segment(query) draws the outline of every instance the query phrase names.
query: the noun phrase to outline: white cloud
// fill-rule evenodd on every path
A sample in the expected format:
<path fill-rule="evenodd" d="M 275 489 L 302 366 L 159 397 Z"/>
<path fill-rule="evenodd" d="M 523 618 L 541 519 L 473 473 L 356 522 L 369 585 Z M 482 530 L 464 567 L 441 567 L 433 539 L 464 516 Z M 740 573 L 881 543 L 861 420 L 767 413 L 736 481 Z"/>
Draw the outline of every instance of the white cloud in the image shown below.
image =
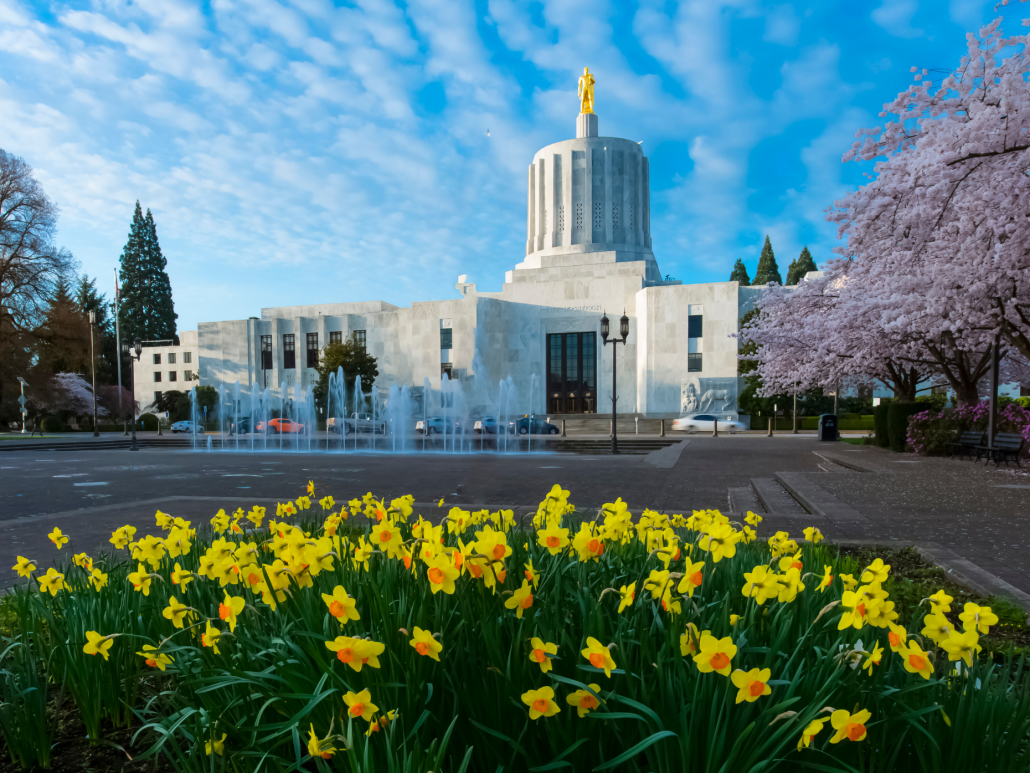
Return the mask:
<path fill-rule="evenodd" d="M 788 4 L 775 6 L 766 13 L 766 22 L 763 40 L 785 46 L 793 46 L 797 44 L 800 26 L 800 22 L 793 7 Z"/>
<path fill-rule="evenodd" d="M 984 15 L 984 10 L 989 7 L 988 0 L 949 0 L 949 13 L 951 20 L 958 24 L 965 26 L 970 31 L 977 31 L 979 26 L 985 22 Z"/>
<path fill-rule="evenodd" d="M 873 10 L 871 15 L 873 22 L 895 37 L 912 38 L 923 35 L 923 30 L 912 27 L 911 21 L 918 9 L 918 0 L 883 0 L 881 6 Z"/>

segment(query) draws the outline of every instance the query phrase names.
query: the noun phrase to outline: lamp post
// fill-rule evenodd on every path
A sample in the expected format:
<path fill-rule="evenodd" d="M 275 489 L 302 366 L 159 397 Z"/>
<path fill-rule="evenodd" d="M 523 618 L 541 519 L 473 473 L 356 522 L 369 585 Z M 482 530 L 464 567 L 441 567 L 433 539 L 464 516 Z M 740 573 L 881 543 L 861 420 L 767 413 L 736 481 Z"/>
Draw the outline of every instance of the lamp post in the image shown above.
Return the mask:
<path fill-rule="evenodd" d="M 96 322 L 96 311 L 92 309 L 89 313 L 89 320 L 91 336 L 91 359 L 92 381 L 93 403 L 93 437 L 99 437 L 98 424 L 97 426 L 98 417 L 96 391 L 95 364 L 95 354 L 94 333 Z"/>
<path fill-rule="evenodd" d="M 609 320 L 605 314 L 601 321 L 601 335 L 604 345 L 613 344 L 613 374 L 612 407 L 612 454 L 618 454 L 617 437 L 617 410 L 616 403 L 617 399 L 616 360 L 616 343 L 626 344 L 629 331 L 629 319 L 624 313 L 620 320 L 620 331 L 621 338 L 613 337 L 609 341 Z"/>
<path fill-rule="evenodd" d="M 127 353 L 130 359 L 132 383 L 132 392 L 131 394 L 133 419 L 130 451 L 138 451 L 136 432 L 136 409 L 135 390 L 134 363 L 140 359 L 142 351 L 142 339 L 136 338 L 133 345 L 132 350 L 128 350 L 128 345 L 126 344 Z"/>

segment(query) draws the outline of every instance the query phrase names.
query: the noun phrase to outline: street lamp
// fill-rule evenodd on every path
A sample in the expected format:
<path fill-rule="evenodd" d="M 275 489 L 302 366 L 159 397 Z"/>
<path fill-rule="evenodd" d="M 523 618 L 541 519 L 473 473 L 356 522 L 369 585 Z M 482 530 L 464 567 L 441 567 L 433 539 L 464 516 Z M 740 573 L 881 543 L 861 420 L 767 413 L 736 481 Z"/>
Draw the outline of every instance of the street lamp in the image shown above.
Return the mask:
<path fill-rule="evenodd" d="M 96 391 L 95 364 L 94 330 L 96 323 L 96 311 L 92 309 L 89 313 L 89 319 L 91 339 L 91 358 L 92 380 L 93 404 L 93 437 L 99 437 L 99 434 L 97 421 L 98 417 Z"/>
<path fill-rule="evenodd" d="M 131 366 L 132 388 L 131 396 L 133 419 L 132 426 L 131 445 L 129 450 L 134 451 L 139 451 L 136 435 L 136 411 L 135 388 L 134 363 L 140 359 L 142 351 L 142 342 L 140 338 L 136 338 L 130 351 L 127 343 L 125 349 L 129 357 Z"/>
<path fill-rule="evenodd" d="M 624 312 L 620 320 L 620 332 L 621 338 L 613 337 L 609 340 L 610 331 L 609 326 L 609 320 L 605 313 L 601 321 L 601 335 L 604 345 L 613 344 L 613 374 L 612 407 L 612 454 L 618 454 L 617 439 L 617 412 L 616 403 L 617 399 L 616 362 L 616 343 L 626 344 L 629 331 L 629 319 Z"/>

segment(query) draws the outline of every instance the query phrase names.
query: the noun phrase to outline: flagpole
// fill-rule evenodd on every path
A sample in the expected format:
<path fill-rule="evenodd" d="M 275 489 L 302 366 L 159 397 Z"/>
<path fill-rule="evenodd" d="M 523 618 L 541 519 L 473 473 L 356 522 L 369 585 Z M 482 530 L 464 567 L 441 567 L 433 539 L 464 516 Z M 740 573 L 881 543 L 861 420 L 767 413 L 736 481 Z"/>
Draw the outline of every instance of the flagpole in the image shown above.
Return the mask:
<path fill-rule="evenodd" d="M 119 312 L 119 296 L 118 273 L 117 269 L 114 269 L 115 289 L 115 299 L 114 303 L 115 311 L 116 343 L 118 398 L 118 403 L 119 415 L 122 415 L 122 381 L 121 366 L 122 354 L 120 345 Z M 123 435 L 127 433 L 123 415 Z"/>

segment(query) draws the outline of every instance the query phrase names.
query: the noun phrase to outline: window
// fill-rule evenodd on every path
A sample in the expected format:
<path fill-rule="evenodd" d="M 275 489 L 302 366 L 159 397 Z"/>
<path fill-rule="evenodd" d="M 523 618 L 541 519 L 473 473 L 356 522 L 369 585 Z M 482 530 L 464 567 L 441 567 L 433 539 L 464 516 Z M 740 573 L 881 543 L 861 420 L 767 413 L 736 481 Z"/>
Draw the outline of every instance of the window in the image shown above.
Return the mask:
<path fill-rule="evenodd" d="M 702 354 L 698 353 L 694 353 L 692 354 L 688 354 L 688 372 L 702 372 Z"/>
<path fill-rule="evenodd" d="M 558 414 L 571 413 L 596 413 L 596 340 L 594 332 L 551 334 L 547 336 L 547 408 L 549 412 Z"/>
<path fill-rule="evenodd" d="M 329 341 L 330 344 L 342 344 L 342 331 L 331 331 L 329 335 L 330 336 Z"/>
<path fill-rule="evenodd" d="M 189 370 L 185 370 L 184 373 L 184 381 L 185 381 L 189 382 L 194 380 L 193 376 L 193 372 Z"/>
<path fill-rule="evenodd" d="M 161 355 L 162 354 L 157 353 L 153 354 L 153 364 L 156 365 L 160 365 L 161 363 Z"/>
<path fill-rule="evenodd" d="M 159 384 L 162 380 L 162 375 L 160 371 L 156 371 L 158 372 L 154 372 L 154 382 Z"/>
<path fill-rule="evenodd" d="M 284 369 L 296 369 L 295 352 L 295 336 L 292 334 L 283 334 L 283 365 Z"/>
<path fill-rule="evenodd" d="M 449 379 L 453 379 L 453 367 L 452 363 L 441 363 L 441 376 L 447 375 Z"/>
<path fill-rule="evenodd" d="M 176 364 L 176 353 L 169 353 L 168 356 L 168 364 Z"/>
<path fill-rule="evenodd" d="M 177 372 L 175 371 L 170 371 L 168 375 L 168 381 L 171 382 L 176 382 L 177 380 Z"/>
<path fill-rule="evenodd" d="M 1021 386 L 1020 389 L 1020 397 L 1026 397 L 1030 396 L 1030 388 Z"/>
<path fill-rule="evenodd" d="M 702 315 L 688 315 L 688 338 L 702 338 L 703 323 L 703 319 Z"/>
<path fill-rule="evenodd" d="M 318 362 L 318 333 L 306 333 L 306 350 L 307 354 L 306 361 L 306 368 L 317 368 Z"/>
<path fill-rule="evenodd" d="M 273 368 L 272 351 L 272 335 L 261 335 L 261 366 L 262 370 L 269 370 Z"/>
<path fill-rule="evenodd" d="M 452 328 L 442 328 L 440 331 L 440 348 L 446 350 L 452 349 Z"/>
<path fill-rule="evenodd" d="M 154 402 L 156 403 L 160 401 L 162 397 L 162 392 L 160 391 L 155 391 L 154 394 Z"/>
<path fill-rule="evenodd" d="M 183 353 L 183 364 L 191 364 L 192 360 L 192 353 L 188 351 Z"/>
<path fill-rule="evenodd" d="M 366 349 L 366 330 L 357 330 L 353 332 L 353 339 L 356 345 L 363 351 Z"/>

